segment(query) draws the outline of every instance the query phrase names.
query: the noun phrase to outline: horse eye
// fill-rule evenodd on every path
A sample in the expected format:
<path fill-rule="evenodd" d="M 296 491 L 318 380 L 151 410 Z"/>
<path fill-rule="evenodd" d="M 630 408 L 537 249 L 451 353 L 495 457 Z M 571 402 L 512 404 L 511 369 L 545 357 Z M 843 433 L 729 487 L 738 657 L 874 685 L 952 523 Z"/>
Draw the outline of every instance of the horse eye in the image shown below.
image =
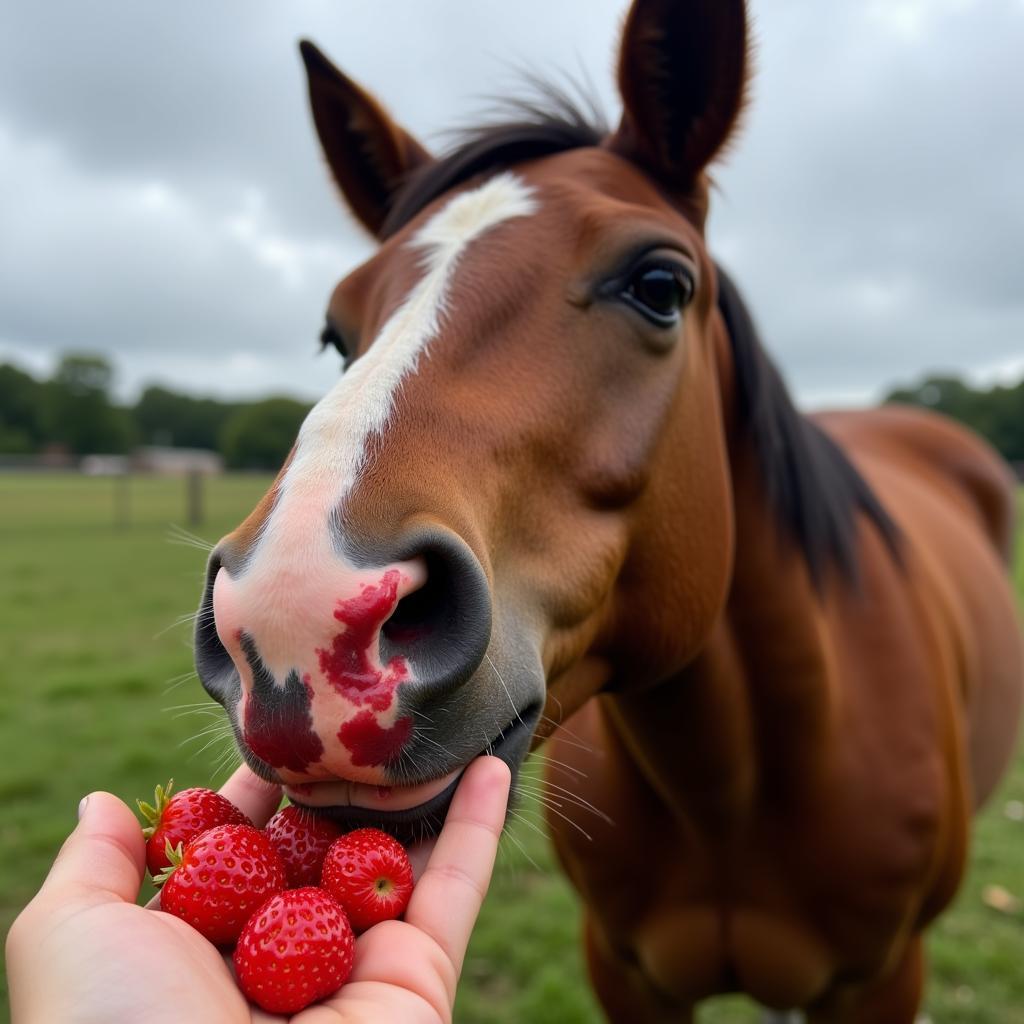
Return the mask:
<path fill-rule="evenodd" d="M 342 335 L 332 323 L 328 322 L 323 329 L 320 335 L 321 350 L 332 347 L 341 355 L 343 362 L 343 366 L 347 367 L 352 358 L 344 339 Z"/>
<path fill-rule="evenodd" d="M 669 327 L 677 323 L 681 310 L 686 307 L 693 298 L 695 286 L 693 278 L 688 270 L 680 265 L 661 262 L 644 264 L 633 272 L 620 295 L 657 327 Z"/>

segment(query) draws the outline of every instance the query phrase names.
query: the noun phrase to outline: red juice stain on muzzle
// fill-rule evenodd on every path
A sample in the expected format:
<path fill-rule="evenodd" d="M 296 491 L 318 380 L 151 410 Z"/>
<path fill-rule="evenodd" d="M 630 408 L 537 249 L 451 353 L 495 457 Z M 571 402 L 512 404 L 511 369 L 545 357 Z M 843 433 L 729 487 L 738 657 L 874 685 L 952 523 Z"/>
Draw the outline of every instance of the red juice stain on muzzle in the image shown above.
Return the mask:
<path fill-rule="evenodd" d="M 311 706 L 313 693 L 310 677 L 306 675 L 300 680 L 296 672 L 290 672 L 282 689 L 277 687 L 256 653 L 254 644 L 247 638 L 242 647 L 253 671 L 253 688 L 246 701 L 244 719 L 244 741 L 254 754 L 273 768 L 302 772 L 322 757 L 323 745 L 312 724 Z"/>
<path fill-rule="evenodd" d="M 339 602 L 333 613 L 335 619 L 344 624 L 345 629 L 333 638 L 330 649 L 316 649 L 320 670 L 331 685 L 352 704 L 365 709 L 343 724 L 336 735 L 351 753 L 353 764 L 357 766 L 383 765 L 395 761 L 411 733 L 412 723 L 410 717 L 402 717 L 389 727 L 382 727 L 376 717 L 391 708 L 397 687 L 410 677 L 405 658 L 396 655 L 383 667 L 373 662 L 381 628 L 394 611 L 401 577 L 399 570 L 393 568 L 385 573 L 378 584 L 364 584 L 359 595 Z"/>
<path fill-rule="evenodd" d="M 358 706 L 368 705 L 376 712 L 386 711 L 391 705 L 395 688 L 409 677 L 408 668 L 404 657 L 396 656 L 384 667 L 379 667 L 370 660 L 381 628 L 396 606 L 400 572 L 395 568 L 385 573 L 378 585 L 363 585 L 360 595 L 339 602 L 333 613 L 335 619 L 347 627 L 333 638 L 330 650 L 315 649 L 321 672 L 340 694 Z"/>
<path fill-rule="evenodd" d="M 350 750 L 353 766 L 377 766 L 389 764 L 397 760 L 411 733 L 412 719 L 407 716 L 399 718 L 390 728 L 382 728 L 371 711 L 363 711 L 343 724 L 338 732 L 338 739 Z"/>

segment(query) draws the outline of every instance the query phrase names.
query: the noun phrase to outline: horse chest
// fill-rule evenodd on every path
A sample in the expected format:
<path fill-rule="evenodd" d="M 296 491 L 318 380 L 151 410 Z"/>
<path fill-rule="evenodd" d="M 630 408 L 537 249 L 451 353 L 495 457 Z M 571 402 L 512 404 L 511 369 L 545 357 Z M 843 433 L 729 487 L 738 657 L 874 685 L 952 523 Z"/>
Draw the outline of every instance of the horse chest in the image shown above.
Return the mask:
<path fill-rule="evenodd" d="M 811 797 L 782 799 L 768 809 L 760 800 L 718 812 L 706 797 L 688 809 L 684 799 L 671 806 L 651 788 L 595 711 L 577 716 L 572 724 L 576 739 L 600 745 L 602 757 L 589 759 L 579 794 L 606 814 L 614 824 L 574 814 L 592 841 L 553 816 L 550 823 L 561 858 L 586 905 L 588 918 L 623 962 L 636 964 L 655 990 L 683 1003 L 735 988 L 768 1005 L 803 1005 L 825 991 L 838 974 L 874 973 L 895 953 L 919 911 L 943 858 L 941 836 L 948 823 L 944 809 L 948 797 L 940 758 L 908 758 L 900 786 L 862 786 L 859 754 L 836 768 Z M 586 756 L 555 739 L 553 755 L 559 759 Z"/>

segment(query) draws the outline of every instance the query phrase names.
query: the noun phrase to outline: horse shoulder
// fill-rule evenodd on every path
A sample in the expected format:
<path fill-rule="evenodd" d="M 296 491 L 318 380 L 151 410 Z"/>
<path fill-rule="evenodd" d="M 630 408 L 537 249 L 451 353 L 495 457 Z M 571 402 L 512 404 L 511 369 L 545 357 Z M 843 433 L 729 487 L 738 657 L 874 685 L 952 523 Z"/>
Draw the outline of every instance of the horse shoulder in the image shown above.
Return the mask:
<path fill-rule="evenodd" d="M 855 459 L 880 460 L 921 481 L 926 482 L 949 501 L 954 502 L 979 524 L 1004 560 L 1009 561 L 1016 526 L 1016 483 L 1010 468 L 994 449 L 977 434 L 944 415 L 916 407 L 897 405 L 887 405 L 869 410 L 819 413 L 813 418 L 849 451 Z"/>
<path fill-rule="evenodd" d="M 1011 548 L 1015 516 L 1015 485 L 1007 466 L 987 444 L 971 432 L 938 414 L 904 407 L 890 406 L 858 413 L 829 413 L 818 420 L 848 452 L 903 531 L 905 556 L 902 577 L 932 622 L 933 642 L 953 651 L 955 692 L 974 808 L 979 807 L 997 784 L 1012 755 L 1024 694 L 1024 655 L 1015 598 L 1005 563 Z"/>

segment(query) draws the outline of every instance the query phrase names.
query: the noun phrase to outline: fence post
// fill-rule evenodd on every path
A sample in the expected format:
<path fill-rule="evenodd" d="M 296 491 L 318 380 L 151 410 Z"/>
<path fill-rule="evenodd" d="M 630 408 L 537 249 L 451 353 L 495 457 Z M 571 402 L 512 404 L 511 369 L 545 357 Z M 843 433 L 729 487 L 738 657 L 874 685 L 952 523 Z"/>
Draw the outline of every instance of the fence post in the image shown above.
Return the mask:
<path fill-rule="evenodd" d="M 128 471 L 114 473 L 114 513 L 115 529 L 126 529 L 130 527 L 131 521 L 131 504 L 130 475 Z"/>

